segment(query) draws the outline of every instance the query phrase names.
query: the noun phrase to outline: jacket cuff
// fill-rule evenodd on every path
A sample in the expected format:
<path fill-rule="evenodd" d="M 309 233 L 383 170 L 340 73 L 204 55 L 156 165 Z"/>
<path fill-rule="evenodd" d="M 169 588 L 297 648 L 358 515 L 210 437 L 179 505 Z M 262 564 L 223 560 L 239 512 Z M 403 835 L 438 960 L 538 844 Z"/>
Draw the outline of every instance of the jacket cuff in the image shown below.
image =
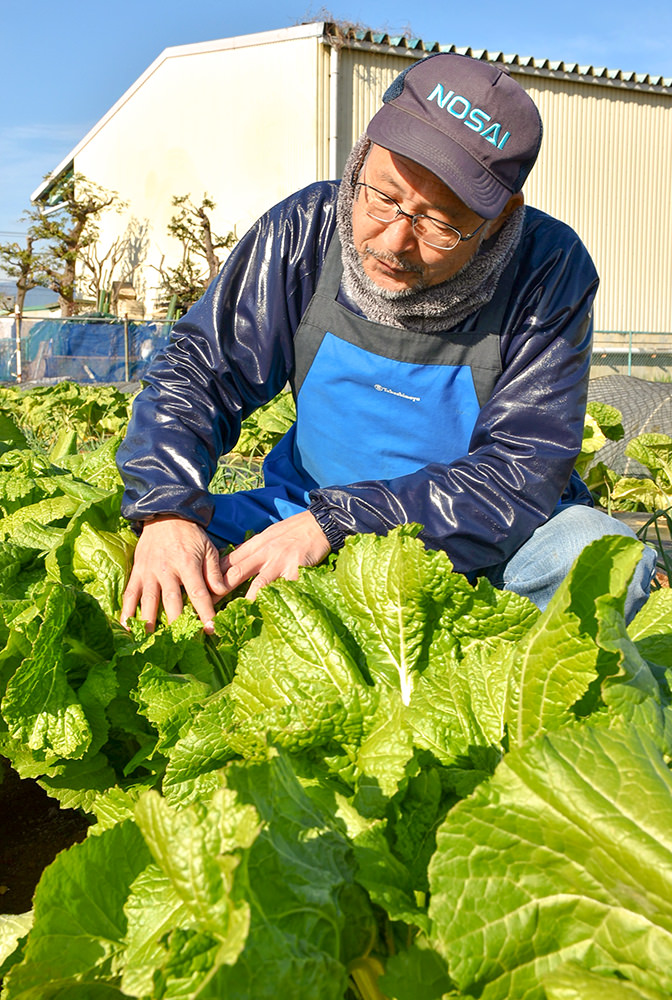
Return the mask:
<path fill-rule="evenodd" d="M 321 498 L 317 497 L 314 500 L 312 494 L 310 494 L 311 502 L 308 508 L 315 518 L 328 540 L 332 551 L 336 552 L 342 548 L 344 544 L 346 535 L 331 515 L 328 504 Z"/>

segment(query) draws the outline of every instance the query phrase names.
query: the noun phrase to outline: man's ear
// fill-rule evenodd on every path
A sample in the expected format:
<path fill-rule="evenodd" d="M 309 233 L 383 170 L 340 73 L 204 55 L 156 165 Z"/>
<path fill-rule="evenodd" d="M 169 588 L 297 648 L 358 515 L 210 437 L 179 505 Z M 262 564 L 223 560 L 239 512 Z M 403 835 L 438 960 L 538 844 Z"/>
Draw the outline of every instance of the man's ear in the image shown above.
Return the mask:
<path fill-rule="evenodd" d="M 487 239 L 499 231 L 508 216 L 516 209 L 524 204 L 524 197 L 522 192 L 518 192 L 509 199 L 498 217 L 492 220 L 486 228 L 486 233 L 484 238 Z"/>

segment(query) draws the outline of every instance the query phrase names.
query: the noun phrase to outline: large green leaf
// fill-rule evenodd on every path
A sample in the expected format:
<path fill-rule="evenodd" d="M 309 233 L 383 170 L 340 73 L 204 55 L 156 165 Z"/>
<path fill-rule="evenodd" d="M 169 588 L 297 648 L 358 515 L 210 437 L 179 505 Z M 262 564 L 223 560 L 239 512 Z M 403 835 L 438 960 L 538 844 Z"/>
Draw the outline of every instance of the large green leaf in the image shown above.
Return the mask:
<path fill-rule="evenodd" d="M 175 811 L 155 792 L 149 792 L 141 797 L 136 807 L 136 818 L 160 870 L 169 881 L 178 900 L 182 902 L 200 930 L 211 934 L 227 945 L 229 962 L 234 962 L 243 946 L 248 932 L 250 909 L 249 904 L 237 900 L 233 894 L 234 877 L 243 851 L 251 846 L 259 832 L 258 816 L 253 807 L 237 805 L 235 793 L 221 787 L 208 803 Z M 145 905 L 151 907 L 151 892 L 146 897 Z"/>
<path fill-rule="evenodd" d="M 307 1000 L 338 1000 L 344 993 L 345 968 L 339 960 L 346 919 L 344 904 L 351 896 L 354 867 L 348 842 L 305 794 L 285 759 L 276 757 L 262 764 L 228 766 L 221 774 L 227 784 L 206 801 L 176 811 L 154 792 L 141 797 L 135 812 L 163 877 L 142 875 L 126 908 L 131 917 L 132 955 L 137 957 L 136 968 L 126 971 L 124 983 L 148 981 L 153 962 L 162 997 L 189 996 L 265 1000 L 286 995 Z M 156 930 L 147 926 L 153 910 L 152 886 L 159 888 Z M 172 919 L 174 930 L 161 941 Z"/>
<path fill-rule="evenodd" d="M 335 574 L 337 584 L 353 615 L 354 629 L 360 646 L 364 649 L 368 668 L 373 679 L 399 690 L 404 704 L 408 705 L 419 672 L 426 667 L 429 647 L 450 587 L 450 564 L 444 552 L 428 552 L 416 537 L 418 526 L 403 526 L 383 537 L 373 534 L 358 536 L 347 542 L 336 563 Z"/>
<path fill-rule="evenodd" d="M 499 746 L 503 737 L 510 676 L 515 645 L 506 641 L 470 644 L 460 659 L 446 634 L 443 643 L 440 638 L 435 644 L 433 662 L 418 683 L 411 702 L 407 720 L 414 731 L 416 745 L 431 751 L 442 764 L 452 764 L 458 756 L 466 757 L 474 747 Z"/>
<path fill-rule="evenodd" d="M 642 656 L 666 668 L 672 668 L 672 588 L 663 588 L 652 592 L 648 600 L 630 624 L 628 631 L 629 636 L 633 640 Z"/>
<path fill-rule="evenodd" d="M 45 997 L 78 996 L 95 998 L 108 995 L 101 987 L 116 992 L 127 927 L 124 908 L 131 886 L 138 875 L 152 859 L 136 825 L 128 821 L 117 825 L 99 837 L 90 838 L 62 853 L 44 873 L 36 890 L 34 905 L 34 926 L 30 932 L 23 961 L 11 968 L 4 985 L 3 1000 L 40 1000 Z"/>
<path fill-rule="evenodd" d="M 321 604 L 294 584 L 279 580 L 263 589 L 258 598 L 263 617 L 263 626 L 259 636 L 250 640 L 241 650 L 237 673 L 231 685 L 231 697 L 241 718 L 274 707 L 281 707 L 303 699 L 331 699 L 364 682 L 356 662 L 356 648 L 345 627 L 337 622 Z"/>
<path fill-rule="evenodd" d="M 623 621 L 622 615 L 628 583 L 641 556 L 642 546 L 638 540 L 616 535 L 594 542 L 585 548 L 544 612 L 517 646 L 512 675 L 511 697 L 507 717 L 510 745 L 520 745 L 537 734 L 569 724 L 574 717 L 569 710 L 584 694 L 599 673 L 617 672 L 618 651 L 599 644 L 598 635 L 605 622 Z"/>
<path fill-rule="evenodd" d="M 47 599 L 43 619 L 30 656 L 23 661 L 9 682 L 2 705 L 3 716 L 14 739 L 25 741 L 32 750 L 48 750 L 59 756 L 67 758 L 81 757 L 91 744 L 92 732 L 83 707 L 68 680 L 64 662 L 66 650 L 62 643 L 67 624 L 75 608 L 76 600 L 74 591 L 60 587 L 53 587 Z"/>
<path fill-rule="evenodd" d="M 657 485 L 669 495 L 672 490 L 672 437 L 666 434 L 656 433 L 645 433 L 631 440 L 626 447 L 626 454 L 647 467 L 652 473 Z"/>
<path fill-rule="evenodd" d="M 437 849 L 430 866 L 432 937 L 460 989 L 483 1000 L 535 1000 L 543 998 L 542 976 L 568 960 L 587 970 L 611 969 L 645 988 L 672 992 L 672 777 L 659 750 L 636 725 L 620 731 L 578 726 L 543 736 L 505 757 L 493 778 L 450 812 L 438 835 Z"/>
<path fill-rule="evenodd" d="M 667 991 L 663 992 L 656 989 L 650 989 L 615 976 L 595 974 L 568 963 L 543 978 L 546 1000 L 620 1000 L 666 1000 L 670 995 Z"/>

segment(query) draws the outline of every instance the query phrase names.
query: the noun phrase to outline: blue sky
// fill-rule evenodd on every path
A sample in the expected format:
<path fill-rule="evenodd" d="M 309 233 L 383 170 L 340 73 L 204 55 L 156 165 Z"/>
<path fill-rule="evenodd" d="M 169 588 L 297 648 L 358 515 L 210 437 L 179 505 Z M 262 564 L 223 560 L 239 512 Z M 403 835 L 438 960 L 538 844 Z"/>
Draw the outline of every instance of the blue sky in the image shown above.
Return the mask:
<path fill-rule="evenodd" d="M 6 2 L 0 18 L 2 38 L 0 97 L 0 241 L 26 230 L 19 220 L 41 178 L 65 156 L 165 47 L 286 27 L 305 21 L 329 19 L 320 5 L 306 6 L 307 0 L 258 0 L 245 4 L 237 0 L 116 0 L 109 4 L 96 0 L 36 0 L 20 3 Z M 672 77 L 672 4 L 667 0 L 566 0 L 551 4 L 531 0 L 509 3 L 480 0 L 460 3 L 430 0 L 415 5 L 399 0 L 335 0 L 327 8 L 335 19 L 349 21 L 398 35 L 407 30 L 426 41 L 466 46 Z"/>

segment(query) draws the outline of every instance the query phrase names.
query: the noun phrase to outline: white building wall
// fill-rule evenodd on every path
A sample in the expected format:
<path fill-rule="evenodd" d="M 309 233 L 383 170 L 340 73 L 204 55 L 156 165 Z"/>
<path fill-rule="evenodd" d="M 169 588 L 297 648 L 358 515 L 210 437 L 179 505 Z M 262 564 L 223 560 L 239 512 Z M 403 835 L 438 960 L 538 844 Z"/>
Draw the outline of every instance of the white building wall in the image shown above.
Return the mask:
<path fill-rule="evenodd" d="M 212 214 L 213 230 L 222 236 L 234 229 L 240 237 L 261 213 L 290 193 L 316 179 L 322 152 L 318 142 L 318 94 L 315 85 L 316 62 L 323 47 L 314 36 L 277 40 L 276 33 L 268 33 L 166 51 L 81 145 L 75 153 L 75 170 L 102 186 L 117 191 L 129 207 L 119 215 L 109 212 L 101 222 L 101 244 L 106 245 L 123 232 L 131 216 L 150 222 L 149 260 L 170 266 L 178 263 L 181 247 L 165 230 L 172 215 L 172 196 L 189 194 L 195 203 L 206 193 L 218 206 Z M 149 287 L 159 278 L 155 269 L 146 269 L 144 277 Z M 151 312 L 153 301 L 150 293 L 146 305 Z"/>

